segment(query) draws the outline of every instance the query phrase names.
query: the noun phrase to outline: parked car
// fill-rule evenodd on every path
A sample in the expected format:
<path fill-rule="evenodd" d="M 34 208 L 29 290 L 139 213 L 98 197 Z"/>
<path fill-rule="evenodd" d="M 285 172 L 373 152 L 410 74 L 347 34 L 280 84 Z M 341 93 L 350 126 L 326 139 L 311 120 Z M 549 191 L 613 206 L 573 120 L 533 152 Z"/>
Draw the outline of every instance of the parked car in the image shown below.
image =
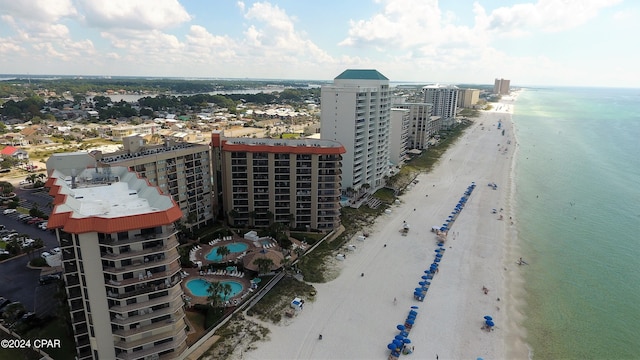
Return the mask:
<path fill-rule="evenodd" d="M 28 224 L 35 224 L 44 220 L 44 219 L 38 217 L 34 217 L 36 218 L 33 218 L 27 221 Z"/>
<path fill-rule="evenodd" d="M 42 222 L 38 225 L 39 228 L 43 230 L 47 230 L 48 222 L 46 221 Z"/>
<path fill-rule="evenodd" d="M 3 214 L 6 214 L 4 215 L 14 213 L 16 212 L 16 209 L 7 208 L 9 209 L 5 209 L 3 212 Z"/>
<path fill-rule="evenodd" d="M 10 255 L 10 252 L 9 252 L 5 250 L 0 250 L 0 255 Z"/>
<path fill-rule="evenodd" d="M 60 276 L 55 274 L 51 275 L 47 275 L 41 276 L 39 281 L 40 285 L 43 285 L 52 283 L 60 279 Z"/>
<path fill-rule="evenodd" d="M 26 180 L 21 180 L 23 181 L 20 181 L 19 185 L 26 185 L 30 183 L 30 182 Z"/>
<path fill-rule="evenodd" d="M 46 258 L 52 255 L 51 253 L 47 252 L 43 252 L 41 255 L 42 258 Z"/>
<path fill-rule="evenodd" d="M 7 305 L 10 303 L 11 303 L 11 301 L 3 297 L 0 297 L 0 311 Z"/>
<path fill-rule="evenodd" d="M 18 235 L 17 233 L 11 233 L 2 238 L 2 241 L 8 242 L 9 241 Z"/>
<path fill-rule="evenodd" d="M 26 223 L 32 219 L 33 219 L 33 217 L 28 215 L 27 216 L 20 219 L 22 222 Z"/>

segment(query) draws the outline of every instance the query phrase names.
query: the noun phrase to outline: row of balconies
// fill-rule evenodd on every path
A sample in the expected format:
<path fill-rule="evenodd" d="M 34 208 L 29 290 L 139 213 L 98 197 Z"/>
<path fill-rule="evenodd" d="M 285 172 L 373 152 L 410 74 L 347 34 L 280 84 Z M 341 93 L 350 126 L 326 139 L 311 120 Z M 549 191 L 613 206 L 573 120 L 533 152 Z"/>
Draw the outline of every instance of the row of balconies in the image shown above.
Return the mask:
<path fill-rule="evenodd" d="M 114 342 L 114 347 L 124 350 L 130 350 L 141 347 L 148 344 L 154 344 L 151 347 L 130 353 L 120 353 L 116 355 L 116 359 L 128 360 L 141 359 L 147 358 L 149 356 L 173 349 L 185 348 L 186 344 L 186 334 L 184 330 L 184 323 L 181 319 L 177 322 L 167 322 L 166 324 L 174 325 L 170 331 L 160 334 L 143 338 L 139 340 L 130 342 L 118 341 Z M 171 341 L 164 342 L 162 341 L 168 339 L 172 337 Z M 177 324 L 181 324 L 179 328 L 174 327 Z"/>
<path fill-rule="evenodd" d="M 180 282 L 180 277 L 175 278 L 175 274 L 182 269 L 178 266 L 177 268 L 174 267 L 171 271 L 167 271 L 163 274 L 159 274 L 155 279 L 145 279 L 144 282 L 137 284 L 127 284 L 134 289 L 121 293 L 117 292 L 115 287 L 120 285 L 109 285 L 107 293 L 107 297 L 113 299 L 124 299 L 142 295 L 156 293 L 168 290 Z M 169 280 L 168 285 L 165 281 L 167 276 L 173 276 L 174 280 Z"/>
<path fill-rule="evenodd" d="M 111 261 L 115 261 L 120 260 L 143 256 L 167 251 L 176 247 L 178 243 L 175 236 L 172 236 L 166 239 L 154 239 L 148 241 L 155 241 L 164 240 L 164 242 L 158 245 L 146 248 L 136 249 L 120 249 L 120 253 L 111 253 L 108 251 L 101 251 L 101 256 L 103 260 Z"/>
<path fill-rule="evenodd" d="M 166 265 L 180 258 L 176 248 L 170 248 L 167 252 L 160 254 L 145 256 L 140 260 L 132 261 L 132 265 L 117 267 L 103 267 L 103 270 L 105 273 L 117 275 L 122 273 L 135 271 L 143 269 L 146 271 L 146 268 L 150 267 L 154 267 L 162 265 Z"/>
<path fill-rule="evenodd" d="M 172 259 L 173 263 L 159 265 L 154 268 L 140 272 L 134 273 L 131 278 L 116 280 L 105 280 L 105 282 L 113 289 L 119 288 L 132 285 L 149 285 L 152 283 L 156 283 L 158 279 L 163 279 L 174 275 L 181 267 L 177 261 L 180 257 L 178 256 Z M 156 268 L 162 268 L 167 269 L 157 271 Z"/>

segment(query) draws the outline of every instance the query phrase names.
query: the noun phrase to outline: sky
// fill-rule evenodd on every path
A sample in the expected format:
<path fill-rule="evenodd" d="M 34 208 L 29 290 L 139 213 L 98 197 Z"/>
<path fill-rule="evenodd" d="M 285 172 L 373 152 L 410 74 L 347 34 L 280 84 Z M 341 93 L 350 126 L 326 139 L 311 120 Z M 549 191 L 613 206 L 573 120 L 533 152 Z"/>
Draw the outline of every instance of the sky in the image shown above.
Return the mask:
<path fill-rule="evenodd" d="M 510 79 L 512 86 L 583 86 L 640 87 L 640 50 L 637 37 L 640 32 L 640 0 L 540 0 L 536 1 L 486 0 L 439 1 L 435 0 L 273 0 L 267 1 L 205 0 L 0 0 L 0 74 L 29 74 L 209 78 L 241 78 L 331 80 L 346 69 L 376 69 L 392 81 L 405 82 L 467 84 L 492 84 L 495 78 Z"/>

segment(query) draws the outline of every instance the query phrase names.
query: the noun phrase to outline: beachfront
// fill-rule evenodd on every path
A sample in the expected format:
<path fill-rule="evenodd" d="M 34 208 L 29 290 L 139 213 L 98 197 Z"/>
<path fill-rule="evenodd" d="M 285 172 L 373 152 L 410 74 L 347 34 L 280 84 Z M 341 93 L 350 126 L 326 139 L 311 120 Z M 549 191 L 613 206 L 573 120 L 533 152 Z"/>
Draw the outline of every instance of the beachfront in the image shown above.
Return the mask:
<path fill-rule="evenodd" d="M 346 259 L 337 263 L 342 273 L 338 278 L 328 283 L 314 285 L 318 291 L 315 301 L 306 303 L 303 311 L 287 326 L 270 325 L 270 341 L 251 344 L 258 348 L 244 353 L 239 347 L 232 357 L 248 359 L 358 359 L 387 358 L 391 352 L 386 347 L 399 332 L 395 326 L 404 323 L 411 306 L 418 306 L 418 314 L 409 336 L 414 353 L 406 356 L 422 359 L 475 359 L 526 358 L 528 354 L 518 322 L 522 319 L 518 314 L 519 308 L 507 286 L 519 284 L 518 267 L 515 262 L 521 254 L 514 248 L 510 209 L 512 161 L 515 143 L 510 115 L 514 104 L 508 100 L 495 111 L 484 112 L 452 148 L 448 150 L 434 170 L 417 178 L 418 182 L 400 198 L 400 203 L 378 219 L 365 242 L 353 240 L 355 251 L 349 251 Z M 478 184 L 450 230 L 445 246 L 446 250 L 424 302 L 415 300 L 413 294 L 425 271 L 433 261 L 437 244 L 432 226 L 441 226 L 472 182 Z M 496 325 L 489 331 L 482 329 L 485 315 L 491 315 Z M 410 232 L 404 237 L 400 231 L 405 221 L 410 225 Z M 496 183 L 497 189 L 489 188 L 488 183 Z"/>

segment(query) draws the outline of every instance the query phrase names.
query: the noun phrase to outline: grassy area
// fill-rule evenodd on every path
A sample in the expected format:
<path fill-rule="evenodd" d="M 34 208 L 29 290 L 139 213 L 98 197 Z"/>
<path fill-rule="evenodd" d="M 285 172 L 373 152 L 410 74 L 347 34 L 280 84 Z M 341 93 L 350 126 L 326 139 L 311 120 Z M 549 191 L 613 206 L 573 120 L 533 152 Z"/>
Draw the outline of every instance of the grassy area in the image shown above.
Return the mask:
<path fill-rule="evenodd" d="M 38 360 L 42 357 L 36 352 L 32 350 L 28 349 L 11 349 L 4 347 L 0 347 L 0 359 L 11 359 Z M 0 330 L 0 340 L 8 339 L 7 340 L 15 339 L 14 337 Z M 72 356 L 67 359 L 73 359 L 73 356 Z"/>
<path fill-rule="evenodd" d="M 203 313 L 196 311 L 185 311 L 185 314 L 189 322 L 188 323 L 192 332 L 188 334 L 187 339 L 187 343 L 190 347 L 193 344 L 204 335 L 205 331 L 204 325 L 205 321 L 205 316 Z"/>
<path fill-rule="evenodd" d="M 257 304 L 247 311 L 247 315 L 251 316 L 255 316 L 264 321 L 270 321 L 277 324 L 281 321 L 284 311 L 290 307 L 290 302 L 296 297 L 300 297 L 306 301 L 314 297 L 310 294 L 316 290 L 312 285 L 300 281 L 290 276 L 286 276 L 274 286 L 273 290 L 268 292 Z"/>
<path fill-rule="evenodd" d="M 322 239 L 322 238 L 327 235 L 323 233 L 314 233 L 308 232 L 310 233 L 304 232 L 305 233 L 299 232 L 292 232 L 291 231 L 290 236 L 300 241 L 304 241 L 310 244 L 314 244 L 318 241 Z"/>
<path fill-rule="evenodd" d="M 383 188 L 376 191 L 373 195 L 373 196 L 388 204 L 392 204 L 395 199 L 395 194 L 393 190 L 388 188 Z"/>
<path fill-rule="evenodd" d="M 215 333 L 221 338 L 203 355 L 210 356 L 214 359 L 226 359 L 242 343 L 242 347 L 246 346 L 246 350 L 256 349 L 254 343 L 266 339 L 269 333 L 269 329 L 246 318 L 241 314 L 236 314 L 223 326 Z"/>
<path fill-rule="evenodd" d="M 283 139 L 296 139 L 300 138 L 300 134 L 294 133 L 283 133 L 282 136 Z"/>
<path fill-rule="evenodd" d="M 76 355 L 75 343 L 72 336 L 68 332 L 65 322 L 55 319 L 48 322 L 45 326 L 31 329 L 25 334 L 24 338 L 34 339 L 61 340 L 61 348 L 42 349 L 54 359 L 73 359 Z M 18 359 L 18 357 L 12 357 L 6 359 Z M 5 358 L 0 355 L 0 360 Z"/>

